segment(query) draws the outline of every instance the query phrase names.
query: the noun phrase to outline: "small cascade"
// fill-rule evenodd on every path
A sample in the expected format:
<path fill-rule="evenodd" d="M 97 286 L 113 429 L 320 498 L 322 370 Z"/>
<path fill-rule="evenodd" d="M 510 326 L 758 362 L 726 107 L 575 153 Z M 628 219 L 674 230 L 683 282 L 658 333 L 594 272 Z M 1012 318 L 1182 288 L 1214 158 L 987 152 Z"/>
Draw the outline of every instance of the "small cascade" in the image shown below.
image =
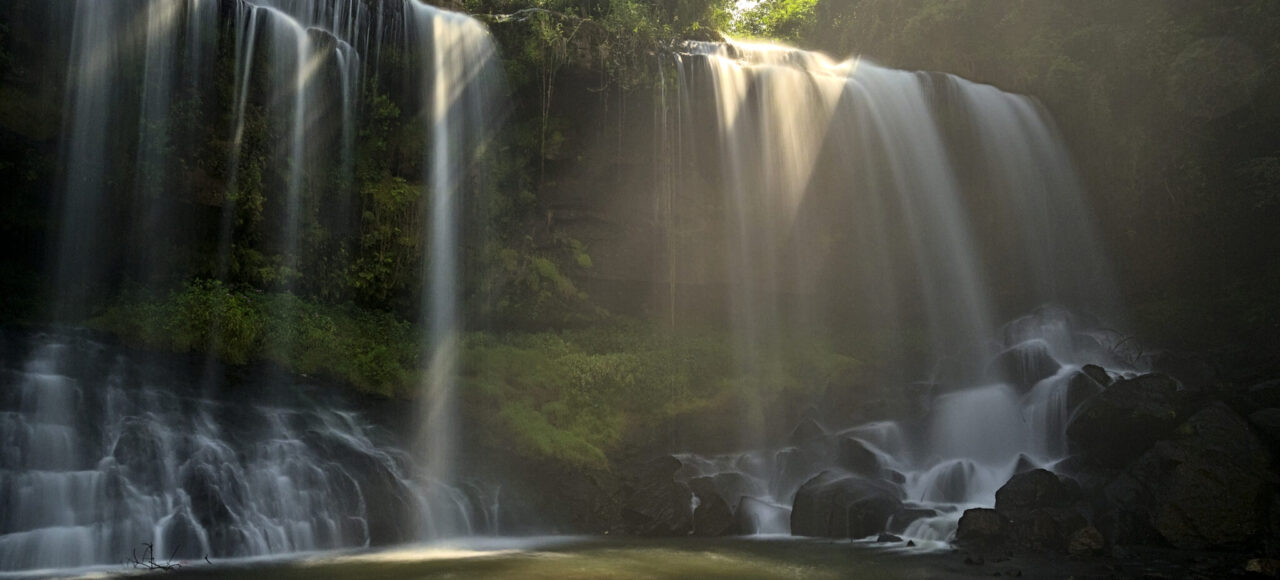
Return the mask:
<path fill-rule="evenodd" d="M 1052 465 L 1066 456 L 1065 429 L 1075 402 L 1070 385 L 1085 363 L 1119 371 L 1135 370 L 1114 352 L 1118 337 L 1076 311 L 1118 316 L 1111 280 L 1071 159 L 1048 114 L 1032 99 L 945 74 L 898 71 L 857 60 L 839 62 L 791 47 L 733 42 L 689 44 L 674 59 L 678 99 L 663 98 L 660 119 L 672 118 L 657 133 L 661 149 L 698 151 L 697 164 L 677 164 L 676 172 L 699 171 L 720 199 L 728 315 L 736 334 L 739 375 L 765 381 L 787 336 L 829 336 L 855 342 L 873 337 L 876 355 L 888 368 L 909 369 L 889 381 L 913 382 L 928 391 L 923 418 L 856 425 L 819 425 L 811 418 L 784 443 L 765 440 L 761 426 L 744 417 L 741 453 L 714 457 L 682 455 L 683 479 L 710 478 L 730 505 L 772 506 L 787 512 L 804 482 L 828 470 L 886 483 L 903 497 L 907 509 L 886 522 L 888 531 L 920 540 L 946 541 L 965 507 L 992 506 L 996 490 L 1018 471 Z M 998 328 L 999 312 L 1024 312 L 1046 303 L 1032 313 Z M 679 260 L 698 263 L 700 248 L 684 248 Z M 788 533 L 790 526 L 755 526 L 756 533 Z M 659 198 L 680 200 L 682 194 L 659 188 Z"/>
<path fill-rule="evenodd" d="M 214 399 L 181 385 L 190 372 L 180 365 L 139 364 L 125 351 L 70 334 L 25 336 L 6 334 L 9 351 L 2 370 L 6 387 L 0 397 L 0 484 L 0 570 L 81 567 L 119 563 L 143 542 L 154 543 L 155 554 L 180 560 L 242 557 L 398 543 L 423 537 L 421 512 L 459 523 L 464 530 L 481 532 L 493 516 L 458 489 L 427 485 L 414 477 L 413 458 L 392 446 L 366 419 L 331 402 L 318 404 L 294 387 L 251 385 L 262 405 L 237 402 L 230 392 Z"/>
<path fill-rule="evenodd" d="M 965 508 L 994 506 L 996 491 L 1015 474 L 1037 468 L 1051 468 L 1067 456 L 1065 432 L 1072 412 L 1082 399 L 1074 390 L 1084 364 L 1099 364 L 1124 377 L 1140 372 L 1117 353 L 1118 337 L 1058 307 L 1046 307 L 1008 323 L 1000 333 L 1006 338 L 985 356 L 989 379 L 967 386 L 938 388 L 924 417 L 912 420 L 872 422 L 840 430 L 811 429 L 788 446 L 710 457 L 687 454 L 677 456 L 684 466 L 678 477 L 686 483 L 697 477 L 711 477 L 719 493 L 733 505 L 768 506 L 789 513 L 799 487 L 823 472 L 832 471 L 886 481 L 902 491 L 905 509 L 886 522 L 886 530 L 917 541 L 944 542 L 950 539 Z M 1030 342 L 1041 358 L 1037 368 L 1053 367 L 1029 382 L 1014 381 L 1001 367 Z M 786 533 L 790 530 L 789 525 L 743 530 L 749 533 Z"/>

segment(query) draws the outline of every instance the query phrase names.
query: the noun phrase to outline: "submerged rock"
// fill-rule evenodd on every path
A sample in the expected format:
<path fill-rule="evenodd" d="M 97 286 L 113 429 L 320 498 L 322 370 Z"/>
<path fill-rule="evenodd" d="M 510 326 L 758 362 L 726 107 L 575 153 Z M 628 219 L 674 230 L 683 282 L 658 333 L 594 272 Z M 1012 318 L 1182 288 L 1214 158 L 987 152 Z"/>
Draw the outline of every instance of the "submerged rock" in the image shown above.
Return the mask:
<path fill-rule="evenodd" d="M 828 471 L 815 476 L 803 485 L 797 493 L 791 516 L 792 535 L 846 538 L 860 538 L 875 535 L 884 530 L 890 518 L 903 507 L 900 489 L 890 483 L 854 475 L 843 475 Z"/>
<path fill-rule="evenodd" d="M 1140 455 L 1162 438 L 1168 435 L 1187 416 L 1178 392 L 1178 383 L 1167 375 L 1149 374 L 1130 379 L 1118 381 L 1099 394 L 1087 400 L 1073 416 L 1067 430 L 1068 443 L 1071 451 L 1082 455 L 1091 462 L 1107 467 L 1121 467 Z"/>

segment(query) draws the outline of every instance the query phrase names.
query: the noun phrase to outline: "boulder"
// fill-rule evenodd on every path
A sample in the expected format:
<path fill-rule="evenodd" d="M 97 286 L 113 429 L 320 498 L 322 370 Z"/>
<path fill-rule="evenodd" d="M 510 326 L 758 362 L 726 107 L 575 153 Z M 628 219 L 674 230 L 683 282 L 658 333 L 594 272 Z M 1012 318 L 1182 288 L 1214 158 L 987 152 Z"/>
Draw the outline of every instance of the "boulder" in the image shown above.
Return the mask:
<path fill-rule="evenodd" d="M 825 466 L 816 454 L 799 448 L 791 447 L 776 452 L 774 466 L 775 471 L 772 477 L 773 484 L 785 489 L 792 489 L 808 480 Z"/>
<path fill-rule="evenodd" d="M 1005 544 L 1009 523 L 1007 518 L 995 510 L 987 508 L 974 508 L 965 511 L 959 521 L 956 533 L 955 544 L 974 549 L 993 549 Z"/>
<path fill-rule="evenodd" d="M 1093 463 L 1109 467 L 1122 467 L 1149 449 L 1155 442 L 1168 435 L 1186 418 L 1186 411 L 1177 389 L 1178 383 L 1165 375 L 1150 374 L 1118 381 L 1099 394 L 1085 401 L 1072 417 L 1067 429 L 1068 444 L 1072 453 L 1080 454 Z"/>
<path fill-rule="evenodd" d="M 881 467 L 878 456 L 867 447 L 863 441 L 852 437 L 845 437 L 840 440 L 837 453 L 836 465 L 853 473 L 869 477 L 878 477 L 881 471 Z"/>
<path fill-rule="evenodd" d="M 1067 550 L 1070 555 L 1079 557 L 1099 555 L 1105 547 L 1105 539 L 1099 530 L 1091 524 L 1078 530 L 1069 538 Z"/>
<path fill-rule="evenodd" d="M 1090 374 L 1082 371 L 1077 371 L 1071 375 L 1067 385 L 1066 405 L 1069 412 L 1073 411 L 1078 408 L 1087 400 L 1103 392 L 1105 384 L 1100 383 Z"/>
<path fill-rule="evenodd" d="M 1063 507 L 1069 504 L 1068 488 L 1058 476 L 1044 469 L 1036 469 L 1012 476 L 1008 482 L 997 491 L 995 509 L 1002 513 L 1008 513 L 1050 507 Z"/>
<path fill-rule="evenodd" d="M 903 508 L 901 490 L 892 484 L 875 479 L 826 471 L 807 481 L 797 492 L 791 516 L 792 535 L 844 538 L 860 538 L 874 535 L 885 530 L 888 519 Z"/>
<path fill-rule="evenodd" d="M 692 527 L 693 535 L 710 537 L 736 534 L 736 520 L 726 501 L 719 494 L 713 494 L 706 497 L 698 495 L 698 504 L 692 515 Z"/>
<path fill-rule="evenodd" d="M 1046 551 L 1059 553 L 1068 551 L 1070 538 L 1089 523 L 1081 512 L 1073 506 L 1074 492 L 1073 487 L 1053 473 L 1043 469 L 1037 469 L 1015 475 L 996 492 L 996 511 L 1007 519 L 1007 535 L 1005 546 L 1011 550 L 1041 552 Z"/>
<path fill-rule="evenodd" d="M 969 483 L 977 467 L 975 463 L 969 460 L 955 460 L 935 467 L 933 473 L 934 477 L 928 488 L 923 491 L 923 500 L 950 503 L 963 503 L 969 495 Z"/>
<path fill-rule="evenodd" d="M 1276 476 L 1268 470 L 1271 455 L 1250 429 L 1246 421 L 1223 404 L 1215 403 L 1194 415 L 1178 428 L 1173 438 L 1158 443 L 1129 466 L 1105 491 L 1113 513 L 1115 543 L 1142 543 L 1157 540 L 1181 549 L 1227 549 L 1247 546 L 1268 530 L 1265 506 L 1275 489 Z"/>
<path fill-rule="evenodd" d="M 1057 373 L 1062 366 L 1052 357 L 1047 342 L 1037 339 L 1033 339 L 1016 345 L 1002 352 L 994 358 L 990 365 L 1011 384 L 1023 391 L 1030 390 L 1036 383 Z"/>
<path fill-rule="evenodd" d="M 693 530 L 693 495 L 688 485 L 675 480 L 675 474 L 681 467 L 681 462 L 672 456 L 662 456 L 640 464 L 635 470 L 624 489 L 624 499 L 621 514 L 625 528 L 630 533 L 643 536 L 681 536 L 690 534 Z"/>
<path fill-rule="evenodd" d="M 1111 385 L 1113 381 L 1107 371 L 1098 365 L 1086 364 L 1081 368 L 1081 372 L 1089 377 L 1103 387 L 1107 387 Z"/>

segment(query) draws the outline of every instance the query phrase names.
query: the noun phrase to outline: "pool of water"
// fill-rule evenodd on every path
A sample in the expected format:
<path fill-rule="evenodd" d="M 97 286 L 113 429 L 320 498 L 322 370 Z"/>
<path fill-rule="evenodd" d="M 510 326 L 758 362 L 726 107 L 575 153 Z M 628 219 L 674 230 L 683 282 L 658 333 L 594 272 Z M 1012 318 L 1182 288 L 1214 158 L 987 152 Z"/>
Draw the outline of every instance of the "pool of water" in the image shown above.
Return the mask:
<path fill-rule="evenodd" d="M 322 578 L 333 579 L 546 579 L 567 580 L 608 578 L 625 579 L 706 578 L 764 579 L 927 578 L 933 579 L 993 577 L 1074 578 L 1114 577 L 1116 568 L 1101 561 L 1004 559 L 974 563 L 965 555 L 948 549 L 800 538 L 651 539 L 615 538 L 550 537 L 515 539 L 475 539 L 374 551 L 304 554 L 275 559 L 176 562 L 182 567 L 162 575 L 168 578 L 224 578 L 285 580 Z M 125 566 L 82 571 L 81 578 L 125 575 L 147 571 Z"/>

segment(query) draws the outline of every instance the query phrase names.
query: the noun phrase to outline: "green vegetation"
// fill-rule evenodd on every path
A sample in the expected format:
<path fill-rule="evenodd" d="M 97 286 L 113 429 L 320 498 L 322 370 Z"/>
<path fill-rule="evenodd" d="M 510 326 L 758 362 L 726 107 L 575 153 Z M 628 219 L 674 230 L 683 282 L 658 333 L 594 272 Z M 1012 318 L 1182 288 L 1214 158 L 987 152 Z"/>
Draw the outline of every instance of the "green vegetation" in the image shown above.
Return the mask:
<path fill-rule="evenodd" d="M 657 427 L 681 417 L 696 416 L 747 396 L 766 401 L 786 397 L 811 397 L 859 370 L 859 361 L 824 344 L 805 340 L 790 341 L 766 374 L 748 377 L 735 374 L 731 337 L 722 331 L 702 330 L 672 333 L 633 321 L 611 319 L 584 328 L 526 333 L 470 333 L 464 344 L 461 390 L 468 420 L 478 423 L 475 433 L 488 433 L 489 444 L 517 448 L 526 456 L 559 461 L 576 468 L 608 470 L 618 451 L 629 442 L 646 441 Z M 414 397 L 420 376 L 422 342 L 411 325 L 387 313 L 351 307 L 328 306 L 292 295 L 237 291 L 217 281 L 198 281 L 165 296 L 136 295 L 119 301 L 89 325 L 145 347 L 182 352 L 211 351 L 227 363 L 244 364 L 260 360 L 274 361 L 292 372 L 344 381 L 367 393 L 399 397 Z"/>
<path fill-rule="evenodd" d="M 389 396 L 407 396 L 417 383 L 416 366 L 420 351 L 418 338 L 411 326 L 388 313 L 356 308 L 325 305 L 286 293 L 239 292 L 218 281 L 196 281 L 177 291 L 161 296 L 141 294 L 127 295 L 89 323 L 91 327 L 121 335 L 125 340 L 149 347 L 182 352 L 210 351 L 231 364 L 243 364 L 258 360 L 270 360 L 297 374 L 322 376 L 349 383 L 361 391 Z"/>

